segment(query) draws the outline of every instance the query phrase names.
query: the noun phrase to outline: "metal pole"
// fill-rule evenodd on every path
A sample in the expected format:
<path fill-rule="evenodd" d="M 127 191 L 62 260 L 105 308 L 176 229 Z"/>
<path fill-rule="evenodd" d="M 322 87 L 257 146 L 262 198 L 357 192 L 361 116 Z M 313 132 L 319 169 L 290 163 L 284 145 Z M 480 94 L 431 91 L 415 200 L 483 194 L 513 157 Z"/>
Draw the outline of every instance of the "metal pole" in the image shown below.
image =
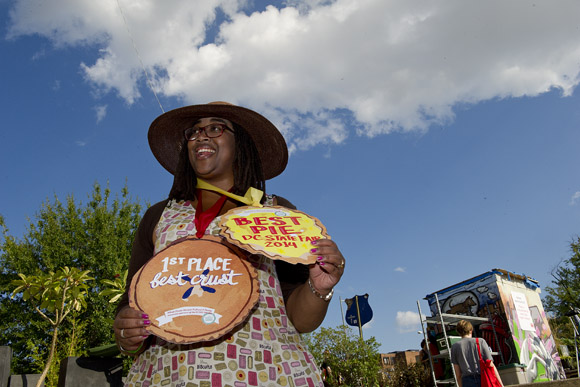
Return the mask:
<path fill-rule="evenodd" d="M 424 339 L 426 344 L 428 357 L 429 359 L 430 366 L 432 378 L 435 384 L 436 386 L 437 384 L 434 369 L 433 361 L 430 349 L 427 333 L 425 327 L 426 326 L 428 326 L 428 322 L 423 320 L 423 317 L 420 305 L 420 301 L 418 299 L 417 301 L 417 305 L 420 318 L 421 326 L 423 334 Z"/>
<path fill-rule="evenodd" d="M 439 313 L 440 321 L 446 346 L 447 348 L 447 353 L 450 365 L 452 363 L 451 360 L 451 347 L 447 334 L 446 330 L 447 330 L 443 315 L 441 309 L 439 301 L 438 294 L 434 293 L 435 298 L 438 312 Z M 455 381 L 456 385 L 459 385 L 456 373 L 455 372 L 455 367 L 451 366 L 454 381 Z"/>
<path fill-rule="evenodd" d="M 344 314 L 342 305 L 342 301 L 343 301 L 341 297 L 339 297 L 340 306 L 342 321 L 342 323 L 343 331 L 346 339 L 346 326 Z"/>
<path fill-rule="evenodd" d="M 578 332 L 575 324 L 574 321 L 570 315 L 569 318 L 572 324 L 574 331 L 574 338 L 576 355 L 577 367 L 578 376 L 580 379 L 580 371 L 579 358 L 578 351 L 577 340 Z"/>
<path fill-rule="evenodd" d="M 364 340 L 362 332 L 362 328 L 361 321 L 360 313 L 358 301 L 358 296 L 355 296 L 355 300 L 357 309 L 358 323 L 360 336 L 361 340 Z"/>

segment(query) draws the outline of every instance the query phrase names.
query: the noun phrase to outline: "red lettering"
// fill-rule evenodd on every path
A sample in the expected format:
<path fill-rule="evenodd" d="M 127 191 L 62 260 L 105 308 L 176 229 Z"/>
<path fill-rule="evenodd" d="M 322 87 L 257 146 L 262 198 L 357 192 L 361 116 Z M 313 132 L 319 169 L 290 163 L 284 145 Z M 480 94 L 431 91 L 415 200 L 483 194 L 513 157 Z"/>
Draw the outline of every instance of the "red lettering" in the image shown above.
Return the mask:
<path fill-rule="evenodd" d="M 280 226 L 280 225 L 284 225 L 287 223 L 280 218 L 282 217 L 279 217 L 275 216 L 277 217 L 272 217 L 268 218 L 271 222 L 272 220 L 272 224 Z"/>
<path fill-rule="evenodd" d="M 256 217 L 252 219 L 254 219 L 254 223 L 257 225 L 265 225 L 267 224 L 266 220 L 266 217 Z M 265 221 L 266 223 L 264 223 Z"/>
<path fill-rule="evenodd" d="M 246 218 L 233 218 L 237 226 L 238 224 L 238 226 L 251 224 L 252 222 Z"/>
<path fill-rule="evenodd" d="M 250 226 L 250 230 L 255 234 L 259 234 L 261 231 L 265 231 L 268 229 L 264 226 Z"/>
<path fill-rule="evenodd" d="M 296 225 L 300 225 L 300 222 L 297 220 L 301 217 L 287 217 L 287 218 L 291 219 L 294 224 Z"/>
<path fill-rule="evenodd" d="M 282 226 L 280 227 L 279 228 L 280 232 L 285 235 L 291 234 L 295 234 L 299 232 L 294 231 L 291 227 L 292 226 Z"/>

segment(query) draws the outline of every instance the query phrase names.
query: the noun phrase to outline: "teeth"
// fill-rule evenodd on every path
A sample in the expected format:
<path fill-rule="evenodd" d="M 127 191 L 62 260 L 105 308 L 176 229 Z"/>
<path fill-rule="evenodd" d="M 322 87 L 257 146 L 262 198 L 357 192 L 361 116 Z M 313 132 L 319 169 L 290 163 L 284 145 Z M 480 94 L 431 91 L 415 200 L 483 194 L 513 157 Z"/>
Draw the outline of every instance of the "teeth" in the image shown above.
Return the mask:
<path fill-rule="evenodd" d="M 205 153 L 215 153 L 215 150 L 207 148 L 200 148 L 202 149 L 198 149 L 197 152 L 198 154 Z"/>

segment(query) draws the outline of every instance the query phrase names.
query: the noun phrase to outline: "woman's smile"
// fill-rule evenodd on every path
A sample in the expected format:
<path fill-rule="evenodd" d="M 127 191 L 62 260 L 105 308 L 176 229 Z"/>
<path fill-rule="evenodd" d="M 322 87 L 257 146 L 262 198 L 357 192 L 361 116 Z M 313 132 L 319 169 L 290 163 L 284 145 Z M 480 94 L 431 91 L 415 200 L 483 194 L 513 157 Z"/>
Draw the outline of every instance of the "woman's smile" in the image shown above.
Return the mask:
<path fill-rule="evenodd" d="M 206 159 L 212 156 L 216 153 L 215 149 L 214 149 L 208 145 L 202 145 L 194 149 L 196 150 L 195 151 L 196 157 L 198 159 Z"/>

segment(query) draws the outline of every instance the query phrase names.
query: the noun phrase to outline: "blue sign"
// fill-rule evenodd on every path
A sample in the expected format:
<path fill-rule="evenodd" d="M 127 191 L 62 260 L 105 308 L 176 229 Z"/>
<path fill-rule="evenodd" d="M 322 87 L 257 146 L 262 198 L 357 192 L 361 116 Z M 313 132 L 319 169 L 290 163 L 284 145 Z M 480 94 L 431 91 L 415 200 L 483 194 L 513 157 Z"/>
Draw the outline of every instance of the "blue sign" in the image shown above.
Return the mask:
<path fill-rule="evenodd" d="M 345 302 L 347 305 L 346 317 L 345 318 L 348 325 L 355 326 L 359 326 L 359 320 L 360 322 L 360 326 L 362 326 L 370 321 L 373 317 L 373 313 L 368 301 L 369 294 L 364 294 L 366 295 L 358 296 L 358 295 L 350 299 L 345 299 Z"/>

